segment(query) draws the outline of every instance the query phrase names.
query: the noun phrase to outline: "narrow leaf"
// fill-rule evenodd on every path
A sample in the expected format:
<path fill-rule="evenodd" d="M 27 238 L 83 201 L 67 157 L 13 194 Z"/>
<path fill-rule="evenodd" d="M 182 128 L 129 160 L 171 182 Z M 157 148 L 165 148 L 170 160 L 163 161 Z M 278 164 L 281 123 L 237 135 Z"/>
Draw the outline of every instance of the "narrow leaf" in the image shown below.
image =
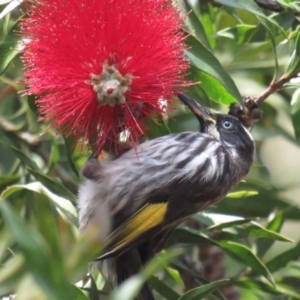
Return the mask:
<path fill-rule="evenodd" d="M 179 252 L 174 250 L 163 252 L 158 255 L 151 260 L 148 264 L 142 271 L 141 273 L 131 277 L 120 285 L 112 294 L 110 300 L 120 300 L 118 299 L 127 300 L 133 300 L 138 294 L 146 280 L 150 278 L 155 273 L 160 270 L 179 254 Z"/>
<path fill-rule="evenodd" d="M 16 282 L 24 275 L 26 271 L 24 258 L 21 254 L 17 254 L 11 258 L 6 261 L 6 262 L 1 264 L 0 275 L 0 295 L 8 294 L 10 292 L 15 289 L 16 285 Z"/>
<path fill-rule="evenodd" d="M 115 289 L 111 295 L 110 300 L 121 300 L 119 299 L 126 300 L 133 300 L 137 296 L 143 285 L 145 281 L 145 279 L 140 275 L 136 275 L 131 277 L 123 283 L 116 289 Z"/>
<path fill-rule="evenodd" d="M 5 147 L 10 149 L 10 150 L 24 165 L 29 167 L 34 170 L 38 171 L 40 170 L 36 163 L 29 158 L 24 152 L 10 145 L 3 143 L 5 142 L 0 141 L 0 143 L 4 145 Z"/>
<path fill-rule="evenodd" d="M 65 299 L 72 299 L 70 296 L 70 286 L 65 279 L 62 265 L 57 265 L 53 259 L 51 259 L 51 255 L 48 247 L 44 239 L 38 232 L 27 226 L 23 220 L 18 216 L 7 202 L 3 201 L 0 204 L 0 209 L 4 219 L 12 235 L 18 244 L 24 255 L 27 266 L 34 276 L 35 280 L 45 293 L 50 300 Z"/>
<path fill-rule="evenodd" d="M 263 292 L 275 295 L 278 295 L 280 298 L 284 296 L 282 295 L 286 295 L 292 297 L 294 298 L 292 299 L 300 299 L 300 295 L 296 292 L 295 292 L 290 289 L 285 288 L 276 283 L 276 288 L 272 286 L 265 282 L 257 280 L 247 280 L 243 279 L 235 282 L 235 284 L 239 287 L 251 290 L 263 291 Z"/>
<path fill-rule="evenodd" d="M 213 76 L 207 73 L 198 70 L 193 67 L 191 67 L 191 73 L 193 77 L 194 80 L 198 82 L 205 92 L 210 99 L 218 103 L 229 105 L 232 103 L 236 102 L 236 100 L 227 90 L 224 86 L 224 85 L 220 83 L 220 81 Z"/>
<path fill-rule="evenodd" d="M 248 11 L 258 16 L 265 17 L 265 16 L 258 5 L 253 1 L 251 0 L 215 0 L 215 2 L 228 6 L 240 9 L 243 9 Z"/>
<path fill-rule="evenodd" d="M 186 22 L 187 22 L 189 26 L 190 32 L 195 35 L 196 38 L 200 41 L 207 47 L 209 47 L 209 42 L 205 32 L 204 28 L 202 24 L 202 20 L 199 18 L 195 12 L 194 6 L 192 7 L 189 2 L 188 0 L 184 0 L 186 13 L 188 14 L 187 17 Z"/>
<path fill-rule="evenodd" d="M 292 73 L 299 72 L 300 66 L 300 27 L 298 27 L 297 34 L 295 42 L 295 48 L 293 52 L 286 70 L 285 75 L 286 76 L 288 76 L 292 74 Z"/>
<path fill-rule="evenodd" d="M 274 21 L 270 18 L 269 18 L 263 13 L 258 5 L 252 0 L 216 0 L 218 3 L 232 7 L 245 10 L 254 14 L 257 18 L 265 27 L 267 29 L 270 36 L 271 41 L 274 54 L 275 62 L 275 68 L 274 79 L 277 78 L 278 64 L 276 45 L 275 34 L 275 28 L 279 30 L 285 37 L 287 35 L 286 34 L 284 30 Z"/>
<path fill-rule="evenodd" d="M 194 37 L 190 36 L 187 41 L 187 43 L 190 47 L 190 49 L 186 51 L 186 55 L 188 56 L 191 61 L 192 65 L 201 71 L 209 75 L 213 78 L 217 79 L 224 88 L 226 90 L 228 98 L 232 97 L 232 101 L 241 101 L 241 96 L 233 80 L 224 69 L 216 58 L 210 50 L 209 50 Z M 227 95 L 221 95 L 218 99 L 222 96 L 224 97 Z M 207 82 L 209 78 L 206 77 Z M 205 92 L 209 92 L 207 89 Z M 202 88 L 205 89 L 205 87 Z"/>
<path fill-rule="evenodd" d="M 154 289 L 155 290 L 162 296 L 166 299 L 171 300 L 176 300 L 181 296 L 177 293 L 163 282 L 163 281 L 153 276 L 152 276 L 149 281 L 149 282 Z"/>
<path fill-rule="evenodd" d="M 276 214 L 272 212 L 270 219 L 266 227 L 268 229 L 278 233 L 281 229 L 283 225 L 285 218 L 285 214 L 282 210 L 276 213 Z M 262 240 L 257 240 L 256 244 L 257 254 L 259 257 L 263 257 L 265 254 L 270 248 L 274 243 L 274 240 L 270 240 L 260 239 Z"/>
<path fill-rule="evenodd" d="M 23 1 L 24 0 L 11 0 L 10 2 L 3 10 L 0 14 L 0 19 L 2 19 L 2 18 L 13 10 L 20 5 Z"/>
<path fill-rule="evenodd" d="M 28 168 L 28 172 L 32 175 L 39 181 L 44 185 L 51 191 L 56 194 L 71 201 L 73 203 L 77 202 L 76 201 L 76 196 L 73 194 L 61 184 L 59 182 L 55 181 L 52 179 L 41 173 L 34 170 Z"/>
<path fill-rule="evenodd" d="M 189 291 L 180 297 L 178 300 L 199 300 L 208 295 L 221 286 L 230 281 L 228 280 L 230 279 L 224 279 L 226 280 L 221 280 L 206 284 L 198 288 L 193 289 Z"/>
<path fill-rule="evenodd" d="M 19 39 L 20 38 L 15 35 L 14 30 L 16 29 L 16 25 L 14 26 L 13 26 L 9 32 L 1 42 L 0 45 L 0 75 L 4 72 L 10 63 L 13 59 L 18 53 L 15 49 L 18 43 Z"/>
<path fill-rule="evenodd" d="M 223 223 L 213 226 L 207 228 L 207 230 L 211 231 L 220 230 L 237 226 L 237 225 L 241 225 L 247 223 L 248 223 L 252 220 L 250 219 L 243 219 L 239 220 L 228 222 Z"/>
<path fill-rule="evenodd" d="M 298 140 L 300 140 L 300 89 L 297 89 L 294 93 L 292 97 L 291 104 L 291 111 L 292 119 L 295 135 Z"/>
<path fill-rule="evenodd" d="M 258 223 L 252 221 L 248 224 L 245 224 L 237 226 L 226 228 L 222 231 L 234 234 L 240 237 L 249 237 L 264 238 L 281 241 L 288 242 L 293 242 L 292 240 L 287 237 L 286 237 L 264 227 Z"/>
<path fill-rule="evenodd" d="M 266 264 L 268 268 L 271 272 L 274 272 L 282 268 L 283 268 L 291 261 L 299 259 L 300 255 L 300 240 L 295 247 L 284 252 L 280 254 L 274 258 Z"/>
<path fill-rule="evenodd" d="M 231 198 L 235 198 L 233 199 L 239 198 L 250 197 L 258 194 L 258 192 L 256 191 L 236 191 L 238 192 L 233 192 L 228 194 L 226 197 Z"/>
<path fill-rule="evenodd" d="M 247 247 L 241 244 L 233 242 L 227 241 L 220 241 L 219 243 L 226 252 L 226 253 L 247 266 L 249 266 L 252 270 L 268 279 L 272 285 L 276 285 L 273 278 L 270 272 L 263 262 L 261 262 L 259 258 L 253 254 L 253 252 Z"/>
<path fill-rule="evenodd" d="M 172 234 L 168 240 L 167 244 L 170 245 L 174 245 L 182 243 L 189 244 L 196 244 L 213 245 L 218 246 L 220 245 L 216 242 L 210 239 L 204 235 L 194 233 L 188 230 L 180 229 L 175 229 Z"/>
<path fill-rule="evenodd" d="M 66 153 L 68 162 L 70 166 L 70 167 L 76 176 L 79 178 L 79 174 L 77 169 L 73 161 L 72 156 L 74 148 L 75 142 L 75 138 L 73 137 L 65 137 L 63 134 L 63 137 L 65 144 Z"/>
<path fill-rule="evenodd" d="M 179 260 L 178 260 L 173 263 L 177 268 L 182 269 L 189 273 L 190 274 L 196 279 L 199 284 L 209 284 L 210 282 L 206 279 L 200 276 L 199 275 L 199 274 L 194 272 L 194 271 L 189 268 Z M 218 290 L 216 290 L 211 293 L 218 299 L 221 300 L 226 300 L 225 296 Z"/>
<path fill-rule="evenodd" d="M 2 192 L 1 197 L 5 199 L 6 198 L 7 198 L 11 195 L 16 192 L 24 189 L 27 190 L 40 194 L 46 195 L 55 205 L 58 209 L 58 211 L 63 218 L 68 220 L 70 222 L 69 223 L 77 225 L 77 212 L 76 207 L 72 204 L 70 200 L 60 197 L 55 194 L 51 192 L 44 186 L 39 182 L 34 182 L 24 185 L 14 185 L 10 186 L 5 190 Z"/>
<path fill-rule="evenodd" d="M 217 33 L 220 37 L 221 36 L 229 38 L 235 40 L 238 44 L 248 42 L 257 30 L 257 26 L 245 24 L 240 24 L 234 27 L 226 28 L 222 30 Z"/>

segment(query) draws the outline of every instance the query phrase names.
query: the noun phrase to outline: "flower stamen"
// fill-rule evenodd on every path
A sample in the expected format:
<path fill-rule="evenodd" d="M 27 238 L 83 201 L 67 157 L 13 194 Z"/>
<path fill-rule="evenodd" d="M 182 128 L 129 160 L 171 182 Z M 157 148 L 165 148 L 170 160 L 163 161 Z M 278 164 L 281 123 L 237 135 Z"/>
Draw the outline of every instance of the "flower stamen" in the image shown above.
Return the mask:
<path fill-rule="evenodd" d="M 113 107 L 114 106 L 120 104 L 124 104 L 126 101 L 124 94 L 128 91 L 129 87 L 132 82 L 132 76 L 128 74 L 123 76 L 118 70 L 115 65 L 109 65 L 105 61 L 103 65 L 103 72 L 99 75 L 91 74 L 91 80 L 88 82 L 93 86 L 93 90 L 97 93 L 97 98 L 101 106 L 109 105 Z"/>

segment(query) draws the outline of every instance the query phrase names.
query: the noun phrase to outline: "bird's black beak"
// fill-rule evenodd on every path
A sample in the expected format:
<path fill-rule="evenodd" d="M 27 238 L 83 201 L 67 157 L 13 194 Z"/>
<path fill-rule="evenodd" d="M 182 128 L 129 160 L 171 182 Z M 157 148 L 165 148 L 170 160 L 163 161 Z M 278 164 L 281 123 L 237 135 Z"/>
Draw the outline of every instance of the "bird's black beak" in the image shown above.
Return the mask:
<path fill-rule="evenodd" d="M 209 114 L 209 111 L 196 102 L 196 101 L 187 95 L 182 93 L 183 94 L 178 94 L 177 96 L 193 113 L 199 121 L 202 127 L 210 123 L 216 124 L 216 122 L 213 117 Z"/>

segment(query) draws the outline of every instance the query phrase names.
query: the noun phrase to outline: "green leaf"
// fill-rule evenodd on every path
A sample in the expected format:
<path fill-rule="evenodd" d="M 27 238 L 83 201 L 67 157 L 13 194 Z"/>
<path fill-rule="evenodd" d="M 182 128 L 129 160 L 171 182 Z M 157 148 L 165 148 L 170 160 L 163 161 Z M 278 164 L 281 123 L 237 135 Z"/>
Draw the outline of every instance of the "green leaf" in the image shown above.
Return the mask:
<path fill-rule="evenodd" d="M 179 255 L 179 252 L 174 250 L 167 250 L 169 251 L 162 252 L 156 256 L 148 263 L 141 273 L 131 277 L 120 285 L 117 289 L 115 289 L 111 296 L 110 300 L 133 300 L 138 294 L 146 280 L 152 276 L 152 275 L 160 270 L 170 262 L 174 258 Z"/>
<path fill-rule="evenodd" d="M 300 240 L 295 247 L 284 252 L 280 254 L 274 258 L 266 264 L 268 268 L 271 272 L 274 272 L 282 268 L 283 268 L 291 261 L 299 259 L 300 255 Z"/>
<path fill-rule="evenodd" d="M 189 230 L 179 229 L 175 229 L 171 235 L 167 242 L 167 245 L 174 245 L 182 243 L 187 244 L 197 244 L 212 245 L 219 246 L 219 244 L 205 236 L 206 235 L 198 234 L 194 233 Z"/>
<path fill-rule="evenodd" d="M 51 148 L 49 157 L 47 163 L 47 170 L 50 170 L 56 166 L 60 158 L 60 153 L 58 149 L 58 147 L 56 141 L 53 141 L 51 145 Z"/>
<path fill-rule="evenodd" d="M 196 214 L 192 217 L 202 224 L 206 226 L 207 226 L 206 230 L 213 230 L 217 229 L 219 230 L 223 228 L 230 227 L 235 226 L 233 225 L 238 225 L 250 222 L 253 219 L 244 219 L 244 218 L 232 215 L 228 215 L 216 213 L 211 213 L 201 212 Z"/>
<path fill-rule="evenodd" d="M 230 94 L 228 92 L 225 87 L 221 84 L 219 80 L 209 74 L 199 70 L 193 67 L 191 67 L 190 71 L 195 81 L 199 82 L 199 84 L 204 90 L 207 95 L 210 99 L 214 101 L 222 104 L 229 105 L 232 103 L 236 102 L 236 99 Z"/>
<path fill-rule="evenodd" d="M 171 300 L 176 300 L 181 296 L 177 293 L 163 282 L 163 281 L 153 276 L 149 279 L 149 282 L 153 288 L 155 290 L 162 296 L 166 299 Z"/>
<path fill-rule="evenodd" d="M 7 198 L 11 195 L 16 192 L 24 189 L 27 190 L 40 194 L 46 195 L 55 205 L 56 206 L 58 211 L 63 218 L 64 219 L 68 221 L 69 223 L 77 226 L 77 211 L 75 206 L 69 200 L 62 197 L 60 197 L 46 189 L 40 182 L 34 182 L 24 185 L 14 185 L 9 187 L 4 191 L 2 192 L 1 197 L 5 199 L 6 198 Z"/>
<path fill-rule="evenodd" d="M 253 196 L 258 194 L 258 192 L 256 191 L 236 191 L 238 192 L 233 192 L 228 194 L 226 197 L 231 198 L 241 198 Z"/>
<path fill-rule="evenodd" d="M 181 252 L 177 249 L 169 249 L 161 252 L 152 259 L 145 267 L 142 271 L 142 273 L 146 279 L 150 278 L 150 277 L 163 268 L 168 266 L 169 262 L 179 255 L 180 253 Z"/>
<path fill-rule="evenodd" d="M 72 299 L 69 300 L 90 300 L 88 296 L 81 290 L 78 287 L 74 286 L 73 287 Z"/>
<path fill-rule="evenodd" d="M 34 95 L 28 95 L 27 98 L 27 100 L 29 107 L 34 114 L 38 114 L 38 108 L 36 104 L 36 100 Z"/>
<path fill-rule="evenodd" d="M 8 5 L 4 8 L 0 14 L 0 19 L 2 19 L 2 18 L 13 10 L 20 5 L 23 1 L 24 0 L 11 0 Z"/>
<path fill-rule="evenodd" d="M 208 74 L 203 76 L 207 85 L 210 80 L 215 79 L 213 82 L 218 84 L 217 90 L 223 92 L 215 99 L 211 99 L 223 103 L 230 103 L 234 102 L 241 101 L 241 96 L 235 84 L 232 79 L 224 69 L 216 58 L 210 50 L 209 50 L 194 37 L 190 35 L 186 42 L 190 47 L 190 49 L 186 51 L 186 54 L 191 61 L 193 68 L 195 76 L 199 76 L 199 72 L 197 72 L 195 68 L 196 68 L 201 72 Z M 210 93 L 209 88 L 211 88 L 211 85 L 206 86 L 205 85 L 201 86 L 208 95 Z"/>
<path fill-rule="evenodd" d="M 260 8 L 254 1 L 250 0 L 215 0 L 215 2 L 228 6 L 240 9 L 243 9 L 248 11 L 258 16 L 265 17 L 266 17 L 263 13 Z"/>
<path fill-rule="evenodd" d="M 235 40 L 238 44 L 248 42 L 254 34 L 257 29 L 257 26 L 245 24 L 240 24 L 234 27 L 226 28 L 218 32 L 217 34 L 220 36 L 226 37 Z"/>
<path fill-rule="evenodd" d="M 190 32 L 200 41 L 207 47 L 209 47 L 209 42 L 203 26 L 202 21 L 197 15 L 195 11 L 195 6 L 193 5 L 191 6 L 189 2 L 191 1 L 187 0 L 184 0 L 186 13 L 188 14 L 186 20 L 185 19 L 186 22 L 189 26 Z"/>
<path fill-rule="evenodd" d="M 224 279 L 226 280 L 221 280 L 206 284 L 198 288 L 193 289 L 189 291 L 180 297 L 178 300 L 199 300 L 206 296 L 210 294 L 224 284 L 229 282 L 229 279 Z"/>
<path fill-rule="evenodd" d="M 292 119 L 295 135 L 298 140 L 300 140 L 300 89 L 297 89 L 294 93 L 292 97 L 291 104 L 291 111 Z M 300 41 L 300 38 L 299 39 Z"/>
<path fill-rule="evenodd" d="M 1 141 L 0 142 L 1 144 L 5 146 L 5 147 L 10 149 L 12 152 L 24 165 L 29 167 L 34 170 L 39 171 L 41 171 L 40 170 L 36 163 L 29 158 L 24 152 L 16 148 Z"/>
<path fill-rule="evenodd" d="M 232 227 L 223 229 L 222 233 L 223 232 L 228 233 L 235 235 L 236 235 L 240 238 L 245 237 L 268 238 L 269 239 L 287 242 L 293 242 L 292 240 L 271 230 L 265 228 L 261 225 L 255 222 L 252 221 L 248 224 L 246 224 Z M 224 239 L 230 239 L 230 235 L 226 237 L 226 233 L 224 237 L 221 232 L 220 235 L 223 240 Z M 217 239 L 221 238 L 219 237 L 219 235 Z"/>
<path fill-rule="evenodd" d="M 293 298 L 294 299 L 300 299 L 300 295 L 299 292 L 298 292 L 293 288 L 294 289 L 289 288 L 289 286 L 284 285 L 276 284 L 276 289 L 279 295 L 286 295 Z M 297 286 L 297 290 L 298 288 L 300 286 Z"/>
<path fill-rule="evenodd" d="M 300 68 L 300 26 L 298 26 L 297 30 L 297 34 L 295 42 L 295 48 L 293 52 L 286 70 L 284 76 L 290 76 L 291 74 L 299 72 Z"/>
<path fill-rule="evenodd" d="M 275 28 L 277 28 L 282 34 L 286 36 L 286 34 L 284 30 L 275 22 L 270 18 L 264 15 L 259 6 L 252 0 L 216 0 L 216 2 L 225 5 L 236 8 L 245 10 L 254 14 L 257 18 L 265 27 L 268 31 L 270 36 L 271 41 L 275 58 L 275 68 L 274 79 L 277 78 L 278 63 L 276 46 L 275 33 L 274 27 Z"/>
<path fill-rule="evenodd" d="M 219 212 L 223 214 L 234 215 L 241 215 L 247 218 L 253 218 L 253 216 L 260 217 L 267 217 L 272 211 L 275 207 L 279 210 L 287 210 L 286 215 L 287 219 L 299 220 L 300 210 L 298 206 L 294 203 L 280 197 L 277 190 L 273 187 L 264 187 L 263 177 L 259 177 L 259 180 L 257 180 L 257 184 L 247 184 L 247 188 L 251 189 L 255 188 L 259 193 L 256 195 L 252 196 L 251 205 L 249 205 L 249 198 L 241 198 L 233 204 L 231 199 L 226 198 L 219 203 L 218 204 L 217 208 L 214 209 L 215 212 Z"/>
<path fill-rule="evenodd" d="M 66 153 L 68 162 L 70 166 L 70 167 L 76 176 L 79 178 L 79 174 L 77 169 L 73 161 L 72 156 L 75 144 L 75 138 L 73 137 L 65 137 L 65 135 L 63 135 L 63 137 L 65 144 Z"/>
<path fill-rule="evenodd" d="M 4 176 L 0 176 L 0 193 L 1 191 L 2 190 L 9 185 L 11 185 L 19 181 L 20 179 L 20 175 L 8 175 Z"/>
<path fill-rule="evenodd" d="M 281 229 L 283 225 L 285 218 L 285 212 L 281 211 L 280 211 L 276 213 L 272 212 L 272 213 L 269 219 L 270 219 L 266 227 L 268 229 L 278 233 Z M 274 243 L 274 241 L 267 240 L 263 239 L 265 240 L 257 240 L 256 244 L 257 254 L 259 257 L 263 257 L 265 254 L 270 248 Z"/>
<path fill-rule="evenodd" d="M 275 284 L 274 280 L 270 272 L 263 262 L 261 262 L 259 258 L 253 254 L 253 252 L 247 247 L 241 244 L 233 242 L 227 241 L 221 241 L 217 242 L 219 243 L 226 252 L 226 253 L 247 266 L 249 266 L 252 270 L 268 279 L 272 285 L 276 285 Z"/>
<path fill-rule="evenodd" d="M 58 224 L 59 224 L 57 214 L 54 205 L 48 200 L 50 200 L 45 194 L 41 193 L 36 193 L 35 196 L 34 210 L 38 214 L 40 214 L 44 217 L 35 219 L 35 228 L 38 229 L 41 234 L 46 241 L 48 241 L 48 245 L 49 249 L 54 256 L 57 264 L 62 265 L 63 261 L 61 243 L 61 239 Z M 51 228 L 51 230 L 48 229 Z"/>
<path fill-rule="evenodd" d="M 39 172 L 36 171 L 28 168 L 28 172 L 44 185 L 51 191 L 56 194 L 71 201 L 72 203 L 76 203 L 76 196 L 73 194 L 60 183 Z"/>
<path fill-rule="evenodd" d="M 14 25 L 2 41 L 1 40 L 0 47 L 0 75 L 4 72 L 10 63 L 13 59 L 18 53 L 15 49 L 18 43 L 19 39 L 14 32 L 18 25 Z"/>
<path fill-rule="evenodd" d="M 64 276 L 63 266 L 60 264 L 56 264 L 55 258 L 51 256 L 50 250 L 42 236 L 38 232 L 27 226 L 23 220 L 18 216 L 7 202 L 1 200 L 0 205 L 0 209 L 4 219 L 13 237 L 18 244 L 24 255 L 26 264 L 28 268 L 32 273 L 35 279 L 35 280 L 45 293 L 50 300 L 65 299 L 72 299 L 71 294 L 71 287 Z"/>
<path fill-rule="evenodd" d="M 241 225 L 247 223 L 248 223 L 253 219 L 239 219 L 239 220 L 217 224 L 213 226 L 208 227 L 206 230 L 213 231 L 220 230 L 226 228 L 236 227 L 237 225 Z"/>
<path fill-rule="evenodd" d="M 121 300 L 119 299 L 126 300 L 133 300 L 137 296 L 143 285 L 145 281 L 145 279 L 140 275 L 136 275 L 131 277 L 123 283 L 115 290 L 113 292 L 111 295 L 110 300 Z"/>
<path fill-rule="evenodd" d="M 199 275 L 199 274 L 194 272 L 194 271 L 189 268 L 179 260 L 176 261 L 172 263 L 178 268 L 186 271 L 187 272 L 201 284 L 210 284 L 210 282 L 206 279 L 200 276 Z M 211 293 L 218 299 L 221 300 L 226 300 L 225 296 L 218 290 L 216 290 Z"/>
<path fill-rule="evenodd" d="M 193 10 L 198 17 L 200 19 L 209 42 L 208 48 L 212 48 L 213 49 L 215 48 L 217 43 L 217 39 L 215 37 L 215 32 L 217 27 L 216 16 L 217 9 L 212 7 L 212 6 L 207 5 L 207 3 L 200 1 L 188 0 Z"/>
<path fill-rule="evenodd" d="M 81 280 L 86 275 L 88 266 L 101 252 L 103 250 L 103 246 L 99 240 L 99 229 L 91 226 L 86 228 L 85 228 L 84 232 L 82 232 L 77 241 L 68 252 L 65 258 L 65 264 L 68 276 L 72 282 L 77 282 Z M 94 264 L 95 268 L 96 270 L 96 266 Z"/>
<path fill-rule="evenodd" d="M 168 245 L 176 244 L 181 243 L 195 244 L 199 244 L 214 245 L 223 248 L 226 253 L 238 261 L 242 263 L 247 266 L 251 267 L 255 272 L 263 276 L 269 280 L 274 285 L 274 280 L 270 272 L 260 259 L 256 256 L 253 253 L 249 248 L 241 244 L 228 241 L 224 240 L 219 241 L 215 241 L 209 238 L 202 234 L 195 234 L 190 231 L 181 229 L 176 229 L 171 236 L 168 241 Z"/>
<path fill-rule="evenodd" d="M 24 258 L 21 254 L 18 254 L 9 259 L 4 263 L 2 263 L 0 271 L 0 295 L 4 295 L 9 293 L 10 292 L 15 289 L 16 285 L 16 282 L 24 275 L 25 271 L 25 266 L 24 268 L 25 263 Z"/>
<path fill-rule="evenodd" d="M 276 283 L 276 288 L 272 286 L 265 282 L 257 280 L 251 279 L 241 279 L 236 282 L 236 285 L 242 288 L 249 289 L 247 290 L 251 290 L 264 291 L 262 292 L 278 295 L 281 299 L 283 295 L 287 295 L 296 299 L 300 299 L 300 295 L 298 293 L 286 288 L 282 287 L 277 284 Z"/>
<path fill-rule="evenodd" d="M 168 276 L 177 284 L 182 287 L 184 287 L 184 282 L 183 282 L 181 277 L 177 269 L 175 269 L 169 266 L 170 267 L 165 268 L 165 271 Z"/>

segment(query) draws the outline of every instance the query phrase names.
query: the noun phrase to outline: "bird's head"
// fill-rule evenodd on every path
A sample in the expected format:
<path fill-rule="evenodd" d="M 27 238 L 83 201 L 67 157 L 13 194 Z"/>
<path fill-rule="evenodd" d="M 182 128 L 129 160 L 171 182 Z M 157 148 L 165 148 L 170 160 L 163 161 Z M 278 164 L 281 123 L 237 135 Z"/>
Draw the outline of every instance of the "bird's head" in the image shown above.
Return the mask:
<path fill-rule="evenodd" d="M 234 156 L 240 155 L 246 158 L 253 158 L 254 152 L 255 147 L 253 139 L 249 132 L 236 117 L 229 115 L 214 112 L 208 109 L 203 107 L 190 97 L 184 94 L 181 94 L 177 96 L 183 103 L 189 107 L 200 123 L 200 131 L 208 134 L 217 140 Z"/>

